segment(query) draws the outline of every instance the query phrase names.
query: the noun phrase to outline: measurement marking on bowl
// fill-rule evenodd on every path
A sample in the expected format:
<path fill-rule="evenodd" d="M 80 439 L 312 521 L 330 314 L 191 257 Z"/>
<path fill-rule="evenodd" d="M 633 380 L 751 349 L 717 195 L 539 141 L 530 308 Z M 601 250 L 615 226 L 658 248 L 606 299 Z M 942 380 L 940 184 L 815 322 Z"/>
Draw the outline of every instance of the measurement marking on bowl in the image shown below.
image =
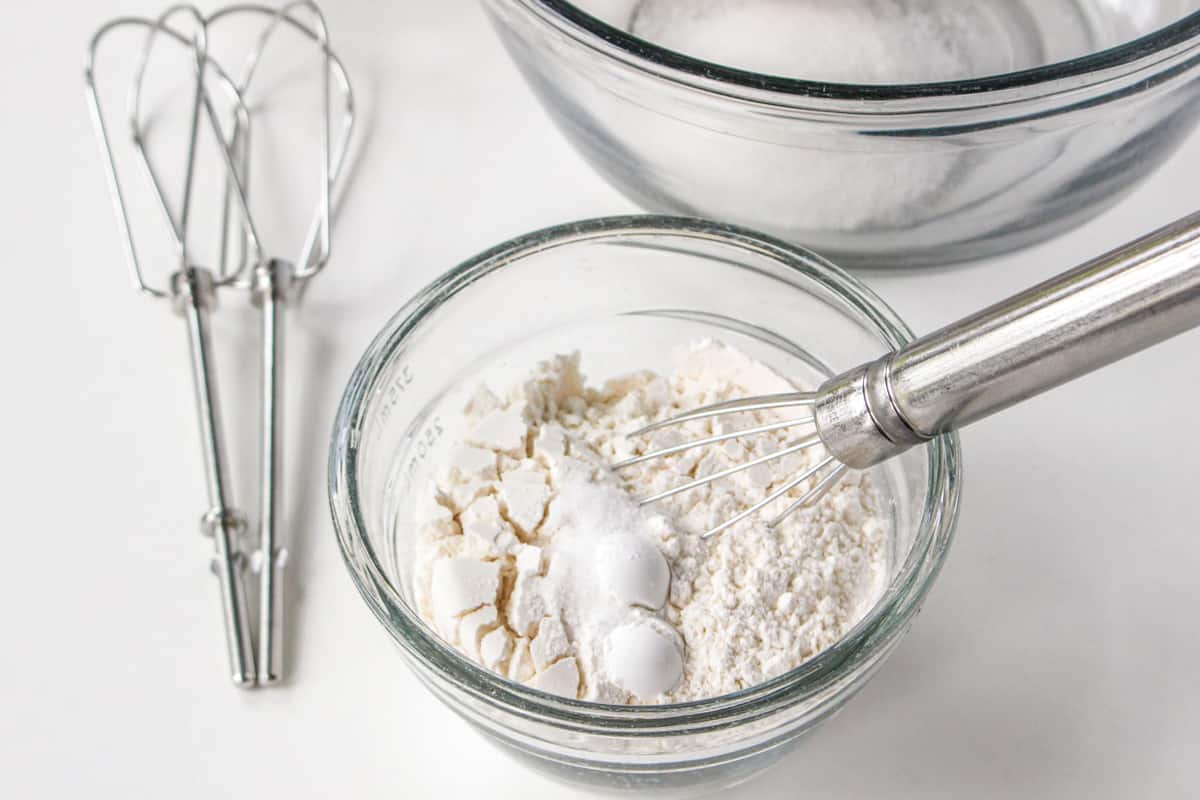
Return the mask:
<path fill-rule="evenodd" d="M 400 365 L 399 373 L 384 390 L 385 404 L 380 411 L 380 421 L 387 421 L 392 411 L 403 395 L 412 384 L 415 378 L 408 364 Z"/>
<path fill-rule="evenodd" d="M 412 456 L 407 463 L 404 470 L 404 483 L 406 487 L 411 484 L 418 466 L 427 459 L 433 447 L 444 434 L 445 430 L 441 423 L 440 418 L 436 417 L 416 436 L 416 455 Z"/>

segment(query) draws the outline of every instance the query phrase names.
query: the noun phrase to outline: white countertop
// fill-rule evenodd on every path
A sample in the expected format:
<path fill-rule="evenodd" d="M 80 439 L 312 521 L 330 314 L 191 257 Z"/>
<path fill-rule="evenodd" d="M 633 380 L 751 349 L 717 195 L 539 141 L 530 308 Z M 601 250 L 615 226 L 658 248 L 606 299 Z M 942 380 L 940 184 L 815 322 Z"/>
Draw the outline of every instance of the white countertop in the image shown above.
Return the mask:
<path fill-rule="evenodd" d="M 292 540 L 291 683 L 270 691 L 237 692 L 225 680 L 214 583 L 204 568 L 209 546 L 196 532 L 204 497 L 183 330 L 166 309 L 130 291 L 81 90 L 83 45 L 98 23 L 118 13 L 157 11 L 160 0 L 101 0 L 7 7 L 0 30 L 3 163 L 0 318 L 2 328 L 5 540 L 0 667 L 0 797 L 378 797 L 479 796 L 526 799 L 574 796 L 506 759 L 419 687 L 351 585 L 335 545 L 324 488 L 326 445 L 335 403 L 360 352 L 389 315 L 438 272 L 511 235 L 556 222 L 635 209 L 587 168 L 551 127 L 472 2 L 326 2 L 334 42 L 357 81 L 368 139 L 336 231 L 336 258 L 290 323 L 287 514 Z M 904 645 L 860 696 L 773 772 L 728 797 L 1165 797 L 1192 794 L 1200 778 L 1200 622 L 1199 430 L 1192 420 L 1200 387 L 1195 332 L 973 427 L 963 434 L 967 477 L 962 523 L 946 568 Z M 1173 162 L 1114 210 L 1056 242 L 969 268 L 867 279 L 919 331 L 926 331 L 1195 208 L 1200 139 L 1194 137 Z M 229 378 L 224 381 L 239 498 L 253 497 L 254 329 L 245 310 L 218 317 Z"/>

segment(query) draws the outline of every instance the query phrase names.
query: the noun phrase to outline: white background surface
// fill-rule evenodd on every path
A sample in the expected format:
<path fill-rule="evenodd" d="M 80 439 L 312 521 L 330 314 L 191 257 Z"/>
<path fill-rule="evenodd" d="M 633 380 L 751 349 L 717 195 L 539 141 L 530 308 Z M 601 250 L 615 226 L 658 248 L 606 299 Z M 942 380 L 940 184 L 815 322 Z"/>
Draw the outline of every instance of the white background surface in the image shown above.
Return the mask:
<path fill-rule="evenodd" d="M 438 272 L 511 235 L 568 219 L 634 210 L 582 163 L 552 129 L 472 2 L 326 2 L 334 41 L 357 81 L 368 139 L 338 227 L 335 261 L 291 320 L 287 508 L 293 540 L 289 686 L 241 694 L 225 682 L 214 583 L 204 568 L 209 544 L 194 532 L 204 500 L 182 327 L 164 307 L 134 295 L 126 284 L 119 243 L 81 93 L 82 46 L 99 22 L 117 13 L 158 11 L 158 2 L 7 3 L 0 28 L 3 285 L 0 289 L 3 541 L 0 599 L 0 797 L 414 797 L 466 795 L 529 800 L 569 794 L 495 752 L 417 684 L 355 592 L 336 551 L 324 490 L 326 446 L 335 403 L 359 354 L 390 313 Z M 1200 778 L 1200 622 L 1200 507 L 1197 503 L 1197 345 L 1193 333 L 970 429 L 964 436 L 967 483 L 961 527 L 950 559 L 910 637 L 862 695 L 773 772 L 730 797 L 1190 796 Z M 1110 213 L 1055 243 L 967 268 L 912 276 L 867 276 L 918 332 L 933 328 L 1194 208 L 1200 141 L 1194 138 L 1168 167 Z M 224 384 L 237 458 L 237 497 L 252 498 L 253 384 L 230 377 Z M 222 316 L 217 335 L 242 345 L 225 369 L 253 370 L 253 319 L 241 308 Z"/>

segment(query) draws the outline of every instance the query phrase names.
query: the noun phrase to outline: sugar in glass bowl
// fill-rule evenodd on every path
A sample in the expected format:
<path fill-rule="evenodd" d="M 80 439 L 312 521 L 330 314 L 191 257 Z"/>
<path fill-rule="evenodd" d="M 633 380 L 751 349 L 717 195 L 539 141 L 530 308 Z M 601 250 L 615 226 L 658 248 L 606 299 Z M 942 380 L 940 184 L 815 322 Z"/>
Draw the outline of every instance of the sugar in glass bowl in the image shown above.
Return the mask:
<path fill-rule="evenodd" d="M 610 789 L 690 790 L 726 786 L 754 775 L 785 754 L 801 735 L 837 711 L 873 674 L 904 634 L 943 563 L 957 518 L 960 480 L 959 440 L 945 435 L 879 468 L 874 473 L 889 531 L 888 583 L 880 599 L 841 641 L 798 668 L 759 686 L 709 700 L 671 705 L 629 707 L 565 700 L 484 671 L 448 645 L 420 618 L 413 599 L 412 575 L 417 507 L 438 465 L 463 434 L 461 410 L 481 382 L 504 388 L 551 354 L 580 350 L 585 371 L 593 382 L 638 369 L 667 370 L 677 347 L 708 336 L 719 339 L 807 385 L 906 343 L 912 335 L 891 310 L 858 281 L 810 252 L 739 228 L 689 219 L 646 216 L 607 218 L 551 228 L 504 243 L 443 275 L 399 311 L 371 344 L 351 378 L 338 411 L 330 458 L 329 493 L 338 540 L 352 579 L 410 667 L 439 699 L 505 750 L 558 779 Z"/>
<path fill-rule="evenodd" d="M 659 5 L 690 5 L 682 0 L 484 0 L 486 8 L 509 51 L 550 115 L 578 150 L 610 182 L 648 210 L 703 216 L 747 225 L 817 250 L 846 267 L 910 267 L 951 263 L 1009 251 L 1063 232 L 1106 209 L 1166 159 L 1194 126 L 1200 107 L 1200 0 L 844 0 L 833 6 L 813 0 L 726 0 L 743 18 L 701 33 L 710 43 L 686 54 L 654 42 L 682 48 L 693 33 L 676 30 L 724 0 L 690 3 L 692 17 L 659 13 L 654 24 L 637 24 Z M 791 8 L 854 11 L 840 40 L 830 18 L 822 29 L 797 17 L 778 36 L 796 38 L 798 75 L 764 74 L 753 48 L 731 44 L 731 37 L 769 32 L 769 23 L 747 28 L 745 14 Z M 947 45 L 932 22 L 946 17 L 960 22 L 960 53 Z M 737 61 L 742 68 L 700 59 L 699 51 Z M 857 72 L 837 63 L 840 52 L 861 62 Z M 857 19 L 887 6 L 870 29 Z"/>

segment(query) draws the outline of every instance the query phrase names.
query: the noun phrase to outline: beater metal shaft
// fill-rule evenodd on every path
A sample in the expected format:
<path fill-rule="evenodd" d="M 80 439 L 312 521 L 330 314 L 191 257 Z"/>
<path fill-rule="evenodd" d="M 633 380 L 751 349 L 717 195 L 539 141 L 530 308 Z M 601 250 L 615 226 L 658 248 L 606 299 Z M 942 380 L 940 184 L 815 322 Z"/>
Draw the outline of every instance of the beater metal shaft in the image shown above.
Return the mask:
<path fill-rule="evenodd" d="M 171 284 L 176 309 L 185 317 L 187 323 L 197 412 L 200 426 L 209 508 L 203 519 L 203 532 L 214 540 L 213 570 L 219 584 L 231 680 L 238 686 L 252 686 L 256 681 L 256 668 L 243 582 L 243 558 L 238 546 L 246 527 L 245 518 L 231 507 L 228 488 L 226 455 L 208 329 L 208 313 L 214 297 L 212 276 L 208 271 L 198 268 L 188 268 L 172 275 Z"/>
<path fill-rule="evenodd" d="M 260 526 L 258 678 L 260 683 L 275 683 L 282 677 L 282 568 L 285 557 L 278 532 L 280 471 L 282 462 L 281 440 L 283 407 L 281 393 L 284 359 L 282 309 L 292 285 L 292 269 L 286 262 L 272 260 L 255 268 L 253 275 L 253 300 L 260 308 L 260 325 L 262 348 L 260 363 L 261 375 Z"/>

